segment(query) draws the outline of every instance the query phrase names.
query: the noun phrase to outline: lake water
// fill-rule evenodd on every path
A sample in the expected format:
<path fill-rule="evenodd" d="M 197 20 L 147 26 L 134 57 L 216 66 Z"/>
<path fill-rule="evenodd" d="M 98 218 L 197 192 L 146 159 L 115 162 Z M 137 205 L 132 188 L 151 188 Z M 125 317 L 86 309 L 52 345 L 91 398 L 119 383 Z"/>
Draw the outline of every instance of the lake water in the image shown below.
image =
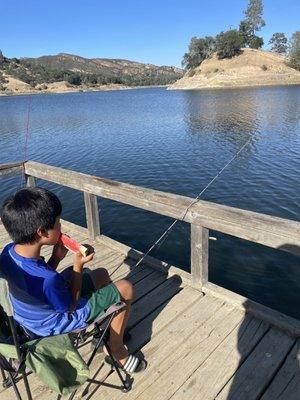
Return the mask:
<path fill-rule="evenodd" d="M 195 197 L 250 137 L 249 144 L 201 197 L 206 200 L 299 221 L 300 211 L 300 86 L 248 89 L 205 91 L 168 91 L 164 89 L 140 89 L 124 91 L 9 97 L 0 97 L 0 164 L 24 159 L 24 144 L 28 110 L 30 107 L 28 159 L 159 190 Z M 300 268 L 299 257 L 212 232 L 219 240 L 210 242 L 210 280 L 262 303 L 300 318 Z M 100 199 L 102 233 L 145 252 L 173 220 L 161 216 L 106 200 Z M 153 256 L 189 270 L 189 225 L 179 222 L 168 238 Z M 50 184 L 40 184 L 53 190 L 63 199 L 63 218 L 85 226 L 83 196 L 79 192 Z M 0 202 L 22 184 L 19 177 L 1 180 Z"/>

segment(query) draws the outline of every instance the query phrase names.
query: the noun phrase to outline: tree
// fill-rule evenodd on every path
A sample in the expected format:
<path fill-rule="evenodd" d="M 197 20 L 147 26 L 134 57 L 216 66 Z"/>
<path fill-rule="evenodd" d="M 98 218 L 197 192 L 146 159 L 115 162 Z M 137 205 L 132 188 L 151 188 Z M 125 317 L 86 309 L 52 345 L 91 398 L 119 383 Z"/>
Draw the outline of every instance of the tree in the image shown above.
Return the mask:
<path fill-rule="evenodd" d="M 248 22 L 244 20 L 243 19 L 240 23 L 239 28 L 239 32 L 242 38 L 243 42 L 242 47 L 246 47 L 249 44 L 252 37 L 251 28 Z"/>
<path fill-rule="evenodd" d="M 218 56 L 221 59 L 226 58 L 230 58 L 240 53 L 240 50 L 243 44 L 243 39 L 239 32 L 240 31 L 234 30 L 228 30 L 230 31 L 222 32 L 216 36 L 216 48 Z"/>
<path fill-rule="evenodd" d="M 295 31 L 297 32 L 294 32 L 290 41 L 289 52 L 289 65 L 293 68 L 300 70 L 300 31 Z"/>
<path fill-rule="evenodd" d="M 247 24 L 251 35 L 254 36 L 255 32 L 260 30 L 264 25 L 265 27 L 265 22 L 262 18 L 263 11 L 263 7 L 262 0 L 249 0 L 249 3 L 245 13 L 246 18 L 245 21 Z"/>
<path fill-rule="evenodd" d="M 215 40 L 212 36 L 207 36 L 203 38 L 192 37 L 187 54 L 186 52 L 183 57 L 182 64 L 186 69 L 191 69 L 195 68 L 201 64 L 203 60 L 207 59 L 212 55 L 215 50 Z"/>
<path fill-rule="evenodd" d="M 255 35 L 253 35 L 250 39 L 249 43 L 249 47 L 251 48 L 258 49 L 262 47 L 264 43 L 263 38 L 261 37 L 259 37 Z"/>
<path fill-rule="evenodd" d="M 253 28 L 249 21 L 245 20 L 244 20 L 240 22 L 239 28 L 239 32 L 243 40 L 242 48 L 243 47 L 250 46 L 248 47 L 253 48 L 257 49 L 262 47 L 264 43 L 263 38 L 255 35 L 253 32 Z"/>
<path fill-rule="evenodd" d="M 274 33 L 269 41 L 269 43 L 271 46 L 271 51 L 281 54 L 283 54 L 287 52 L 287 47 L 288 49 L 287 43 L 288 41 L 284 33 L 280 32 L 282 33 L 277 32 L 279 33 Z"/>

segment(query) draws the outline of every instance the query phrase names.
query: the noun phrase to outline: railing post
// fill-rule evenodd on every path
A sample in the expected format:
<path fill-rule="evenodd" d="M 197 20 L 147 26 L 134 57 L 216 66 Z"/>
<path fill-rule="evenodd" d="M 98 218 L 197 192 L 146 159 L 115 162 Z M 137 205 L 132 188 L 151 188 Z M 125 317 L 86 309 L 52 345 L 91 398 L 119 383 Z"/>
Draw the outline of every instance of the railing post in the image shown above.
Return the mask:
<path fill-rule="evenodd" d="M 94 241 L 96 237 L 100 235 L 100 228 L 99 213 L 97 200 L 97 196 L 95 195 L 84 192 L 84 200 L 85 204 L 86 216 L 87 226 L 89 234 L 89 239 Z"/>
<path fill-rule="evenodd" d="M 25 175 L 26 182 L 26 186 L 29 187 L 36 187 L 36 182 L 35 177 L 34 177 L 30 175 Z"/>
<path fill-rule="evenodd" d="M 192 286 L 202 291 L 202 286 L 208 282 L 208 267 L 209 245 L 209 230 L 199 225 L 191 224 L 191 280 Z"/>

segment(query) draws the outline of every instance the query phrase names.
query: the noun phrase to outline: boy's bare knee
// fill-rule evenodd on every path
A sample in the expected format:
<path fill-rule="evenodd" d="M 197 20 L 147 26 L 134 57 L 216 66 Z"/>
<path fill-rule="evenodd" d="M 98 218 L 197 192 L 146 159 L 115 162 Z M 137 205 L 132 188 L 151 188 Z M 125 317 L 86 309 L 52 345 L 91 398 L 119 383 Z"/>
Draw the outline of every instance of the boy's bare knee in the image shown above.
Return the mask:
<path fill-rule="evenodd" d="M 123 300 L 127 300 L 129 301 L 133 299 L 134 289 L 133 291 L 133 286 L 130 281 L 124 280 L 120 280 L 116 282 L 115 283 L 116 287 L 117 287 L 120 294 Z"/>

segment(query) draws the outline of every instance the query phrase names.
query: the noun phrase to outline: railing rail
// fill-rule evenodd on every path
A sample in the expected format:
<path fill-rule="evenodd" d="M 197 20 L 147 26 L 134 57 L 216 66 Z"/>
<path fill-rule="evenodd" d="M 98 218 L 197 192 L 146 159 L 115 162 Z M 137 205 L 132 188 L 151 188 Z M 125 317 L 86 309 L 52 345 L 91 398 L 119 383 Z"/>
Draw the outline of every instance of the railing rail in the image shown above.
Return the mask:
<path fill-rule="evenodd" d="M 16 175 L 24 170 L 24 162 L 16 162 L 18 163 L 14 163 L 0 164 L 0 178 L 5 177 Z"/>

